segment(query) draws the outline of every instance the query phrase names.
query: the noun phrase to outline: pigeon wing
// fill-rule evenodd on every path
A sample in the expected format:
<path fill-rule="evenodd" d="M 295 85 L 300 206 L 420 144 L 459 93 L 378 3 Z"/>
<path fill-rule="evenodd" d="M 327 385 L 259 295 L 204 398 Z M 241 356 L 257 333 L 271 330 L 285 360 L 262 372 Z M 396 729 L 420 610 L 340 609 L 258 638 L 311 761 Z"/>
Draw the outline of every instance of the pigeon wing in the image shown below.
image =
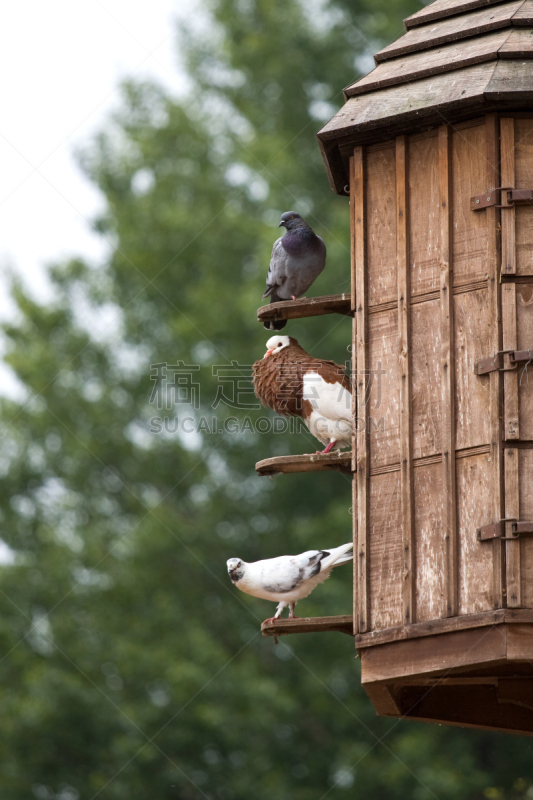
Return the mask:
<path fill-rule="evenodd" d="M 350 422 L 352 418 L 352 396 L 350 390 L 349 380 L 340 366 L 330 362 L 322 362 L 317 369 L 308 369 L 303 376 L 303 399 L 309 401 L 313 409 L 326 419 L 334 421 L 344 420 Z M 323 370 L 325 364 L 328 370 Z"/>
<path fill-rule="evenodd" d="M 285 262 L 286 258 L 284 249 L 282 245 L 282 236 L 274 242 L 269 269 L 267 275 L 266 288 L 262 298 L 265 298 L 272 294 L 275 290 L 283 284 L 286 279 Z"/>
<path fill-rule="evenodd" d="M 273 593 L 288 593 L 294 591 L 304 582 L 320 572 L 320 562 L 327 555 L 326 551 L 311 550 L 296 556 L 285 556 L 263 562 L 261 572 L 261 581 L 263 589 Z"/>

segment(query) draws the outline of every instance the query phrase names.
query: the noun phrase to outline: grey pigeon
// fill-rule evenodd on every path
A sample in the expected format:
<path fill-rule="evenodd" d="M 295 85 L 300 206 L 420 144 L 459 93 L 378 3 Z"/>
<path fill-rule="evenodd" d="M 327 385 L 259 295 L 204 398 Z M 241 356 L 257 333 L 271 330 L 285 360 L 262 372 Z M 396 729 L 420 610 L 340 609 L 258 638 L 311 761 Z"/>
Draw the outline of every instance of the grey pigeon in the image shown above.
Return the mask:
<path fill-rule="evenodd" d="M 294 618 L 294 608 L 298 600 L 307 597 L 317 585 L 326 580 L 334 567 L 353 559 L 353 545 L 351 542 L 329 550 L 311 550 L 295 556 L 285 556 L 248 563 L 238 558 L 232 558 L 227 561 L 228 573 L 232 582 L 242 591 L 256 597 L 278 602 L 275 616 L 264 621 L 268 622 L 278 618 L 285 606 L 289 605 L 289 618 Z"/>
<path fill-rule="evenodd" d="M 270 303 L 299 298 L 304 294 L 324 268 L 326 259 L 326 248 L 324 242 L 298 213 L 290 211 L 282 214 L 279 227 L 286 227 L 286 233 L 274 243 L 263 299 L 270 296 Z M 268 321 L 263 324 L 267 330 L 281 330 L 286 324 L 286 319 L 277 321 Z"/>

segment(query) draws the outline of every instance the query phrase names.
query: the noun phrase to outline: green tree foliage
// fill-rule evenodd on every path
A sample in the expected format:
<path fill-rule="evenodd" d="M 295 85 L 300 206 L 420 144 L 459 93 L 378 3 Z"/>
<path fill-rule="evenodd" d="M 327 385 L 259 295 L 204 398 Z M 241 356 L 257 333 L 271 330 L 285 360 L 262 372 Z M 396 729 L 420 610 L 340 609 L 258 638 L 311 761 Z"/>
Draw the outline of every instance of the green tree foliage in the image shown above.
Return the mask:
<path fill-rule="evenodd" d="M 191 91 L 178 103 L 153 85 L 127 85 L 120 111 L 83 157 L 85 169 L 106 197 L 106 211 L 95 223 L 111 250 L 103 267 L 76 260 L 53 269 L 56 302 L 43 308 L 16 284 L 17 321 L 7 326 L 8 365 L 19 378 L 27 399 L 1 405 L 2 537 L 15 554 L 14 563 L 0 568 L 0 786 L 4 800 L 122 798 L 241 798 L 306 800 L 350 796 L 393 798 L 512 798 L 531 794 L 531 747 L 527 740 L 376 718 L 361 688 L 351 640 L 336 634 L 294 638 L 277 646 L 259 636 L 259 621 L 273 612 L 273 605 L 240 594 L 228 581 L 224 561 L 235 554 L 249 560 L 343 543 L 351 535 L 350 482 L 339 474 L 260 479 L 254 474 L 254 461 L 274 454 L 305 451 L 317 445 L 305 432 L 258 434 L 249 429 L 224 431 L 224 422 L 273 418 L 260 409 L 237 409 L 216 400 L 221 383 L 213 367 L 250 364 L 263 355 L 267 336 L 255 318 L 280 212 L 293 208 L 306 215 L 328 244 L 328 265 L 312 292 L 333 293 L 349 288 L 348 202 L 330 192 L 313 133 L 342 104 L 341 87 L 356 78 L 370 52 L 401 33 L 401 19 L 418 8 L 414 0 L 337 0 L 303 3 L 292 0 L 220 0 L 203 4 L 179 33 L 179 48 L 189 76 Z M 198 410 L 183 402 L 168 410 L 150 402 L 155 385 L 150 365 L 165 363 L 200 366 L 191 378 L 200 385 Z M 309 351 L 344 362 L 350 337 L 350 320 L 331 317 L 290 323 L 290 330 Z M 300 605 L 305 614 L 348 613 L 351 607 L 351 571 L 346 566 Z M 175 418 L 217 419 L 216 430 L 191 435 L 169 429 L 150 433 L 152 417 Z M 241 400 L 250 400 L 249 381 L 242 379 Z"/>

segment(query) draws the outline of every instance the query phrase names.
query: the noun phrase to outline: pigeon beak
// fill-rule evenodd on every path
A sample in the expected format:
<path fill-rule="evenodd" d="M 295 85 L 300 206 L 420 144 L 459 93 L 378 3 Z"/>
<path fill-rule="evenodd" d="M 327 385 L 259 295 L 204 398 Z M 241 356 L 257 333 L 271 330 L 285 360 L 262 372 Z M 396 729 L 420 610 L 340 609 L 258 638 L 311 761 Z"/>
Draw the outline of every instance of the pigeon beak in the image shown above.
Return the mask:
<path fill-rule="evenodd" d="M 279 223 L 278 227 L 285 227 L 285 221 L 283 220 Z"/>
<path fill-rule="evenodd" d="M 265 359 L 272 354 L 273 350 L 271 348 L 269 351 L 268 349 L 264 356 L 264 360 Z"/>

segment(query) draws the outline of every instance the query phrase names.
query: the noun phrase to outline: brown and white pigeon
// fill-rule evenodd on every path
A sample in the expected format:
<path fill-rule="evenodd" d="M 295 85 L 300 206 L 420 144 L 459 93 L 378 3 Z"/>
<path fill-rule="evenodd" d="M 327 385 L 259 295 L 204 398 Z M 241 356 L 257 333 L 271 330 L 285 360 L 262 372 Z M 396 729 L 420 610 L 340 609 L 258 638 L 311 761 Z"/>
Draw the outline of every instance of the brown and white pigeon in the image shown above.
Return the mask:
<path fill-rule="evenodd" d="M 286 227 L 286 233 L 274 243 L 263 299 L 270 296 L 270 303 L 299 298 L 304 294 L 324 268 L 326 259 L 326 247 L 321 237 L 317 236 L 309 225 L 297 212 L 290 211 L 282 214 L 279 227 Z M 264 321 L 264 327 L 270 330 L 281 330 L 286 324 L 286 320 Z"/>
<path fill-rule="evenodd" d="M 299 600 L 308 596 L 316 586 L 328 578 L 333 568 L 353 559 L 353 544 L 351 542 L 338 547 L 326 550 L 311 550 L 295 556 L 285 556 L 248 563 L 238 558 L 232 558 L 227 561 L 227 568 L 230 579 L 241 591 L 256 597 L 278 602 L 275 616 L 264 621 L 269 622 L 279 617 L 285 606 L 289 605 L 289 619 L 295 618 L 294 607 Z"/>
<path fill-rule="evenodd" d="M 283 416 L 300 416 L 313 435 L 326 446 L 323 452 L 327 453 L 334 447 L 342 448 L 351 446 L 353 425 L 352 406 L 352 390 L 350 380 L 343 367 L 333 362 L 311 357 L 293 337 L 278 334 L 268 339 L 266 356 L 253 364 L 253 378 L 255 394 L 261 403 Z"/>

